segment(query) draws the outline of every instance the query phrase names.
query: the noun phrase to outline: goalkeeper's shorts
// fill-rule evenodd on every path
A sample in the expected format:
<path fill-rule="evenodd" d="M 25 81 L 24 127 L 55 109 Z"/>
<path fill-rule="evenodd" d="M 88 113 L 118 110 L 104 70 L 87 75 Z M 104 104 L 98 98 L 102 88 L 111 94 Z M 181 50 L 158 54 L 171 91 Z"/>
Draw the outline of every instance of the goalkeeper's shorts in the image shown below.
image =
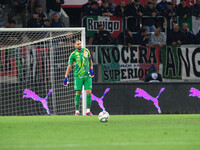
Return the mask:
<path fill-rule="evenodd" d="M 74 87 L 75 91 L 81 91 L 84 84 L 84 89 L 87 90 L 91 90 L 92 88 L 92 78 L 88 76 L 88 77 L 81 78 L 75 77 L 74 82 Z"/>

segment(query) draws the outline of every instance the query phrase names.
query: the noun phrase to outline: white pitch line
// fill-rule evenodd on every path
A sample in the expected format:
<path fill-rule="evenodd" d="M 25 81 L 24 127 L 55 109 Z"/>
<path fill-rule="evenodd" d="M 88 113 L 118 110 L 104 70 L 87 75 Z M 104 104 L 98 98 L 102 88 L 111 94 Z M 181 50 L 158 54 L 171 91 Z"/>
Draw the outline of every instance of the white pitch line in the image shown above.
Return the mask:
<path fill-rule="evenodd" d="M 158 145 L 189 145 L 200 145 L 200 141 L 199 143 L 195 142 L 149 142 L 151 143 L 145 142 L 136 142 L 122 143 L 118 142 L 120 143 L 104 143 L 88 144 L 44 144 L 28 145 L 14 145 L 0 146 L 0 149 L 8 149 L 12 148 L 19 149 L 38 148 L 49 148 L 47 149 L 56 148 L 65 148 L 82 147 L 88 147 L 95 146 L 93 147 L 102 146 L 142 146 L 147 145 L 151 146 Z"/>

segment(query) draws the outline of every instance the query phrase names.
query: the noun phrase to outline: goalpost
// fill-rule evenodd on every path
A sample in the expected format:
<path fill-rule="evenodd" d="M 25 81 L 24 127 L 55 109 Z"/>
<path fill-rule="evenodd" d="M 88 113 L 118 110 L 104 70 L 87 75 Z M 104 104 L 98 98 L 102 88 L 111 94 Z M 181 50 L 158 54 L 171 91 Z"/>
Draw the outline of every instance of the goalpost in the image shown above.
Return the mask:
<path fill-rule="evenodd" d="M 81 40 L 84 48 L 85 46 L 85 28 L 1 28 L 0 31 L 0 99 L 0 116 L 13 115 L 43 115 L 47 114 L 56 115 L 74 115 L 75 111 L 74 98 L 75 94 L 74 89 L 74 69 L 71 70 L 69 77 L 69 81 L 70 83 L 68 87 L 64 87 L 63 84 L 65 74 L 67 66 L 68 59 L 71 53 L 75 50 L 74 45 L 74 40 Z M 86 112 L 86 95 L 84 90 L 82 103 L 80 106 L 84 116 Z"/>

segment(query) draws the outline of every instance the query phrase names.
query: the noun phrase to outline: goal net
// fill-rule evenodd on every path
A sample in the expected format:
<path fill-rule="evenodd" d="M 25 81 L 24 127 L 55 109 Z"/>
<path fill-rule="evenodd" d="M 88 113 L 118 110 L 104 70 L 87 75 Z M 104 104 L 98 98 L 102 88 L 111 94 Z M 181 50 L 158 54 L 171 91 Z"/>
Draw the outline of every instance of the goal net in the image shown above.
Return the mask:
<path fill-rule="evenodd" d="M 65 74 L 67 66 L 68 59 L 70 55 L 74 50 L 74 40 L 81 40 L 84 48 L 85 46 L 85 30 L 82 28 L 44 28 L 40 29 L 34 28 L 28 28 L 6 29 L 0 29 L 0 105 L 0 116 L 13 115 L 44 115 L 48 114 L 53 115 L 73 115 L 75 111 L 74 100 L 74 90 L 73 67 L 68 78 L 70 83 L 68 87 L 64 87 L 63 84 Z M 80 106 L 81 108 L 86 104 Z M 82 110 L 84 111 L 85 107 Z"/>

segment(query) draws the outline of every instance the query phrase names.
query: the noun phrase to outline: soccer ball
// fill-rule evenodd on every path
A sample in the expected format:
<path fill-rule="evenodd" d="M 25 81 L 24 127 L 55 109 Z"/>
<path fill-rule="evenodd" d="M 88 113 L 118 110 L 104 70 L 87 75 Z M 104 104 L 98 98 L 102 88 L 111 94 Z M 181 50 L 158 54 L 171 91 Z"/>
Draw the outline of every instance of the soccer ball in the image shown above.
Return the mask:
<path fill-rule="evenodd" d="M 110 116 L 108 112 L 104 111 L 103 111 L 99 113 L 98 117 L 101 122 L 107 122 L 110 118 Z"/>

